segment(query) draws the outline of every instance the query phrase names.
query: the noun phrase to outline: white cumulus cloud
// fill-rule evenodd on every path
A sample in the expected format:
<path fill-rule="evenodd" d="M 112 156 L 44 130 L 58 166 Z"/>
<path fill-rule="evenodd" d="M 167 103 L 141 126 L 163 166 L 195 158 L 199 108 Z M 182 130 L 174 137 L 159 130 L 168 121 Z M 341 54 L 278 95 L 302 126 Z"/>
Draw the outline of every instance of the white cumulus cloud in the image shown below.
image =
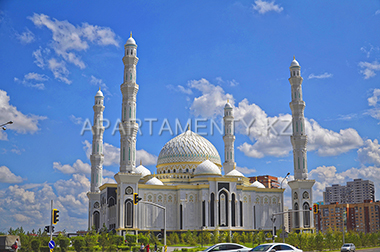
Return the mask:
<path fill-rule="evenodd" d="M 11 172 L 9 168 L 5 166 L 0 166 L 0 182 L 3 183 L 11 183 L 9 184 L 19 183 L 23 182 L 23 179 L 19 176 L 18 176 Z"/>
<path fill-rule="evenodd" d="M 26 28 L 26 32 L 25 30 L 22 34 L 16 33 L 16 38 L 22 43 L 27 44 L 33 42 L 35 40 L 35 36 L 34 35 L 30 30 Z"/>
<path fill-rule="evenodd" d="M 18 111 L 16 107 L 10 104 L 10 97 L 8 96 L 6 91 L 0 90 L 0 121 L 3 122 L 13 121 L 13 124 L 7 125 L 8 129 L 17 131 L 19 133 L 34 133 L 39 130 L 38 123 L 43 120 L 47 118 L 43 116 L 32 115 L 34 114 L 28 115 L 24 115 L 22 112 Z M 1 132 L 0 135 L 0 139 L 5 140 L 4 138 L 1 138 Z"/>
<path fill-rule="evenodd" d="M 281 7 L 277 4 L 274 3 L 274 1 L 270 2 L 265 1 L 261 0 L 257 0 L 254 2 L 256 3 L 252 5 L 253 9 L 257 11 L 261 14 L 265 14 L 266 12 L 273 11 L 280 13 L 282 10 L 283 12 L 283 7 Z"/>
<path fill-rule="evenodd" d="M 75 163 L 72 166 L 67 164 L 63 165 L 60 164 L 62 163 L 56 162 L 53 163 L 53 168 L 62 172 L 63 173 L 68 174 L 79 173 L 90 174 L 91 172 L 91 168 L 90 164 L 86 163 L 85 163 L 79 159 L 77 159 Z"/>
<path fill-rule="evenodd" d="M 377 139 L 373 141 L 369 139 L 367 139 L 364 144 L 364 146 L 359 149 L 358 150 L 358 157 L 360 162 L 364 164 L 373 164 L 377 166 L 380 166 L 380 146 Z"/>
<path fill-rule="evenodd" d="M 377 74 L 374 72 L 380 71 L 380 63 L 376 61 L 371 62 L 373 63 L 367 62 L 359 62 L 359 67 L 363 69 L 359 71 L 364 75 L 364 79 L 368 79 L 375 76 Z"/>

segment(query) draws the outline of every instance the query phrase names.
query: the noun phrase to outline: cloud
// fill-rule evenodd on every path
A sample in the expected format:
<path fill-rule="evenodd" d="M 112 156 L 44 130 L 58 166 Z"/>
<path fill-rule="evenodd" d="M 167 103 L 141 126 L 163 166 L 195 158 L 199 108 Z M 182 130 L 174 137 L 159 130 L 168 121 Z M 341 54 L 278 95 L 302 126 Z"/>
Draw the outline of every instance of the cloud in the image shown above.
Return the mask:
<path fill-rule="evenodd" d="M 33 42 L 35 40 L 35 36 L 34 35 L 30 30 L 26 28 L 26 32 L 25 30 L 22 34 L 20 34 L 16 32 L 16 38 L 22 43 L 27 44 Z"/>
<path fill-rule="evenodd" d="M 215 86 L 210 83 L 205 79 L 197 80 L 193 80 L 188 82 L 188 87 L 198 90 L 202 92 L 202 96 L 195 97 L 192 104 L 190 108 L 191 112 L 196 116 L 211 117 L 218 115 L 222 115 L 224 107 L 228 99 L 233 103 L 233 97 L 229 94 L 225 94 L 223 89 L 219 86 Z"/>
<path fill-rule="evenodd" d="M 364 144 L 364 146 L 357 151 L 359 161 L 363 164 L 373 164 L 377 166 L 380 166 L 380 146 L 377 139 L 373 141 L 369 139 L 367 139 Z"/>
<path fill-rule="evenodd" d="M 63 61 L 58 62 L 57 59 L 53 58 L 51 58 L 48 62 L 48 67 L 52 72 L 53 73 L 55 78 L 60 80 L 61 81 L 67 83 L 65 84 L 70 84 L 73 82 L 67 78 L 67 77 L 69 73 L 68 69 L 66 67 L 66 63 Z"/>
<path fill-rule="evenodd" d="M 375 14 L 376 15 L 380 14 L 380 9 L 376 11 Z"/>
<path fill-rule="evenodd" d="M 46 59 L 50 54 L 50 49 L 47 48 L 43 49 L 40 45 L 39 49 L 38 49 L 32 53 L 32 55 L 35 59 L 34 63 L 39 67 L 43 69 L 46 65 L 46 61 L 49 61 Z"/>
<path fill-rule="evenodd" d="M 368 110 L 365 114 L 368 114 L 374 118 L 380 120 L 380 108 L 379 104 L 380 98 L 379 100 L 380 94 L 380 89 L 375 88 L 373 91 L 373 95 L 367 99 L 369 107 L 370 106 L 375 108 L 373 108 Z"/>
<path fill-rule="evenodd" d="M 377 106 L 379 101 L 380 93 L 380 89 L 375 88 L 373 91 L 373 96 L 372 96 L 367 99 L 369 107 L 370 106 Z"/>
<path fill-rule="evenodd" d="M 0 121 L 2 122 L 13 121 L 13 124 L 7 126 L 7 128 L 11 130 L 15 130 L 16 132 L 25 134 L 26 133 L 30 133 L 32 134 L 39 130 L 38 125 L 39 121 L 46 119 L 48 117 L 33 115 L 34 114 L 29 115 L 25 115 L 18 111 L 15 106 L 10 105 L 10 97 L 8 96 L 6 91 L 0 90 Z"/>
<path fill-rule="evenodd" d="M 234 78 L 232 81 L 226 80 L 226 81 L 221 78 L 222 77 L 217 77 L 216 80 L 219 85 L 225 84 L 226 82 L 229 86 L 233 87 L 239 85 L 239 84 Z"/>
<path fill-rule="evenodd" d="M 56 53 L 67 61 L 82 69 L 85 68 L 85 64 L 78 55 L 71 51 L 80 51 L 87 50 L 89 47 L 88 42 L 94 43 L 102 46 L 109 45 L 119 46 L 115 33 L 109 28 L 90 25 L 87 23 L 83 23 L 82 26 L 75 26 L 67 21 L 60 21 L 56 19 L 52 19 L 48 16 L 44 14 L 38 14 L 34 13 L 34 16 L 28 17 L 37 27 L 47 27 L 52 33 L 52 41 L 51 45 Z"/>
<path fill-rule="evenodd" d="M 88 179 L 83 175 L 74 174 L 69 180 L 60 180 L 52 185 L 46 183 L 40 184 L 27 184 L 22 186 L 14 185 L 4 189 L 0 190 L 0 204 L 2 212 L 0 215 L 0 226 L 5 228 L 22 226 L 26 230 L 33 230 L 36 226 L 42 227 L 46 225 L 46 216 L 49 216 L 50 206 L 50 201 L 54 199 L 54 207 L 59 209 L 61 222 L 59 224 L 60 231 L 64 229 L 70 232 L 87 229 L 87 222 L 88 200 L 86 194 L 89 190 L 90 183 Z"/>
<path fill-rule="evenodd" d="M 104 153 L 104 161 L 103 165 L 105 166 L 118 165 L 120 164 L 120 148 L 119 148 L 107 143 L 103 143 Z M 144 165 L 148 166 L 149 165 L 153 165 L 157 163 L 157 156 L 153 155 L 142 149 L 136 151 L 136 159 L 139 163 L 141 159 L 141 161 Z M 83 143 L 87 158 L 90 159 L 91 151 L 92 151 L 92 147 L 91 143 L 86 140 Z"/>
<path fill-rule="evenodd" d="M 249 175 L 255 173 L 256 171 L 256 169 L 252 168 L 242 167 L 238 167 L 237 165 L 236 170 L 237 170 L 242 173 L 245 174 Z"/>
<path fill-rule="evenodd" d="M 275 157 L 287 156 L 292 150 L 290 139 L 292 132 L 292 116 L 287 114 L 269 117 L 257 104 L 249 103 L 248 99 L 244 99 L 234 107 L 235 127 L 236 132 L 248 136 L 253 143 L 246 142 L 237 147 L 241 151 L 247 156 L 257 158 L 261 158 L 265 156 L 277 156 Z M 363 142 L 357 131 L 351 128 L 341 130 L 337 132 L 322 128 L 314 119 L 305 119 L 305 127 L 308 138 L 307 150 L 315 151 L 322 156 L 332 156 L 341 154 L 361 146 Z M 233 105 L 234 99 L 232 95 L 226 94 L 220 86 L 216 86 L 204 79 L 196 81 L 188 81 L 188 87 L 201 91 L 201 95 L 194 98 L 193 102 L 189 109 L 194 115 L 208 118 L 213 117 L 222 116 L 224 106 L 228 98 Z"/>
<path fill-rule="evenodd" d="M 308 78 L 308 79 L 312 79 L 314 78 L 321 79 L 330 78 L 334 75 L 333 74 L 325 72 L 326 73 L 318 75 L 310 74 Z"/>
<path fill-rule="evenodd" d="M 176 92 L 179 92 L 190 95 L 191 94 L 193 93 L 191 89 L 188 89 L 180 85 L 179 85 L 176 87 L 175 87 L 172 85 L 167 85 L 166 87 L 170 90 L 172 90 Z"/>
<path fill-rule="evenodd" d="M 19 176 L 16 175 L 10 171 L 8 167 L 4 166 L 0 166 L 0 182 L 3 183 L 11 183 L 9 184 L 19 183 L 23 182 L 23 179 Z"/>
<path fill-rule="evenodd" d="M 107 95 L 111 95 L 111 94 L 108 90 L 108 88 L 106 84 L 104 83 L 102 79 L 98 79 L 92 75 L 91 76 L 90 84 L 98 87 L 101 87 L 102 91 L 104 91 Z"/>
<path fill-rule="evenodd" d="M 261 14 L 265 14 L 266 12 L 273 11 L 280 13 L 282 10 L 283 12 L 283 7 L 281 7 L 278 5 L 274 4 L 274 1 L 270 2 L 268 2 L 260 0 L 256 0 L 255 2 L 256 3 L 252 5 L 253 9 L 257 11 Z"/>
<path fill-rule="evenodd" d="M 380 71 L 380 63 L 376 61 L 375 61 L 371 63 L 369 62 L 359 62 L 358 66 L 364 70 L 360 70 L 360 72 L 364 75 L 364 79 L 368 79 L 375 76 L 377 74 L 374 72 Z"/>
<path fill-rule="evenodd" d="M 83 122 L 83 118 L 79 117 L 75 117 L 74 115 L 70 115 L 69 118 L 73 123 L 78 125 L 82 125 L 84 121 Z"/>
<path fill-rule="evenodd" d="M 68 174 L 79 173 L 90 174 L 91 172 L 91 168 L 90 164 L 86 163 L 84 163 L 79 159 L 77 159 L 75 163 L 72 166 L 67 164 L 65 165 L 60 165 L 62 164 L 58 162 L 54 162 L 53 164 L 53 168 L 62 172 L 63 173 Z"/>
<path fill-rule="evenodd" d="M 45 74 L 40 74 L 32 72 L 31 73 L 25 74 L 23 80 L 19 80 L 19 79 L 15 77 L 13 81 L 18 82 L 22 84 L 27 87 L 30 87 L 35 88 L 40 90 L 44 90 L 45 89 L 45 85 L 42 83 L 34 83 L 37 82 L 41 82 L 46 81 L 49 79 L 48 76 L 44 75 Z"/>

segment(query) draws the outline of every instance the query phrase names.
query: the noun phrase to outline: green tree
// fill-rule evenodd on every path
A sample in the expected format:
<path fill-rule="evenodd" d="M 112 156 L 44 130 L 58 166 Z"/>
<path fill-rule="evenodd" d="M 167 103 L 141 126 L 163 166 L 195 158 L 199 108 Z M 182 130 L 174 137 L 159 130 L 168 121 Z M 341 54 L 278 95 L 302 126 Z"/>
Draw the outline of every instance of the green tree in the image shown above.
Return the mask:
<path fill-rule="evenodd" d="M 60 234 L 57 238 L 56 241 L 57 239 L 57 246 L 58 244 L 61 250 L 61 252 L 66 252 L 68 250 L 70 243 L 70 239 Z"/>
<path fill-rule="evenodd" d="M 38 252 L 40 248 L 40 239 L 36 238 L 32 240 L 31 243 L 31 247 L 34 252 Z"/>
<path fill-rule="evenodd" d="M 240 237 L 239 233 L 235 232 L 234 232 L 232 236 L 234 236 L 232 238 L 232 242 L 237 243 L 241 242 L 240 241 Z"/>
<path fill-rule="evenodd" d="M 315 239 L 315 249 L 318 251 L 323 251 L 324 247 L 324 239 L 323 235 L 320 231 L 316 234 Z"/>
<path fill-rule="evenodd" d="M 85 242 L 84 237 L 80 236 L 77 236 L 72 238 L 73 246 L 76 251 L 77 252 L 85 251 L 84 250 L 85 246 Z"/>

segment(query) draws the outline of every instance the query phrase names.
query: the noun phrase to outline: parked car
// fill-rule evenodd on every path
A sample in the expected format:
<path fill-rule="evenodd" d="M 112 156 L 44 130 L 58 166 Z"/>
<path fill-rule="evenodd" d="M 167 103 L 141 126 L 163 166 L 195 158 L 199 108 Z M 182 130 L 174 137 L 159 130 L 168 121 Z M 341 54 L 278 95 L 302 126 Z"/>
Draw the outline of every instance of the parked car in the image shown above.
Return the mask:
<path fill-rule="evenodd" d="M 249 252 L 251 249 L 242 245 L 234 243 L 218 243 L 220 244 L 216 244 L 204 250 L 203 252 L 217 252 L 221 251 L 226 252 Z"/>
<path fill-rule="evenodd" d="M 250 252 L 254 252 L 258 251 L 265 252 L 274 252 L 278 251 L 285 252 L 303 252 L 303 251 L 291 245 L 284 243 L 269 243 L 265 244 L 259 245 L 252 249 Z"/>
<path fill-rule="evenodd" d="M 341 248 L 341 252 L 355 252 L 355 248 L 356 249 L 354 244 L 352 243 L 345 243 Z"/>

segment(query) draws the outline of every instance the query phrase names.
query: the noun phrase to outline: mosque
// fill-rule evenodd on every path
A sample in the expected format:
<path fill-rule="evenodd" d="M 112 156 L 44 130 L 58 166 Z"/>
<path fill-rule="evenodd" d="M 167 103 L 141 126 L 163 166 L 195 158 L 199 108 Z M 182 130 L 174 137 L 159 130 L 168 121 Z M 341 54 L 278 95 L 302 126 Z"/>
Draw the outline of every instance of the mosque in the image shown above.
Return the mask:
<path fill-rule="evenodd" d="M 95 227 L 97 231 L 104 225 L 110 230 L 115 230 L 122 235 L 126 233 L 136 234 L 140 231 L 160 231 L 165 227 L 168 232 L 194 230 L 245 231 L 272 230 L 271 214 L 281 212 L 283 208 L 283 188 L 267 188 L 258 181 L 250 183 L 248 178 L 236 169 L 234 157 L 234 107 L 227 101 L 224 110 L 224 160 L 223 164 L 217 150 L 210 141 L 188 129 L 165 144 L 159 153 L 155 175 L 142 165 L 136 166 L 136 138 L 138 127 L 136 120 L 136 96 L 140 86 L 136 83 L 137 45 L 131 34 L 124 47 L 125 53 L 122 59 L 124 66 L 124 77 L 120 88 L 123 96 L 121 108 L 122 117 L 120 127 L 120 171 L 114 176 L 116 184 L 106 183 L 102 185 L 103 153 L 103 138 L 104 128 L 102 124 L 104 107 L 104 94 L 99 90 L 95 95 L 92 150 L 91 159 L 91 190 L 87 194 L 89 199 L 88 228 Z M 301 231 L 314 230 L 311 212 L 300 210 L 309 208 L 312 204 L 312 187 L 315 181 L 307 179 L 307 170 L 306 149 L 307 139 L 303 114 L 305 103 L 302 98 L 300 66 L 294 58 L 290 67 L 291 101 L 293 133 L 291 137 L 294 160 L 294 180 L 289 182 L 292 192 L 292 207 L 295 211 L 292 217 L 292 228 Z M 278 229 L 283 226 L 282 218 L 277 217 L 274 224 Z M 134 205 L 133 198 L 136 192 L 141 201 Z"/>

